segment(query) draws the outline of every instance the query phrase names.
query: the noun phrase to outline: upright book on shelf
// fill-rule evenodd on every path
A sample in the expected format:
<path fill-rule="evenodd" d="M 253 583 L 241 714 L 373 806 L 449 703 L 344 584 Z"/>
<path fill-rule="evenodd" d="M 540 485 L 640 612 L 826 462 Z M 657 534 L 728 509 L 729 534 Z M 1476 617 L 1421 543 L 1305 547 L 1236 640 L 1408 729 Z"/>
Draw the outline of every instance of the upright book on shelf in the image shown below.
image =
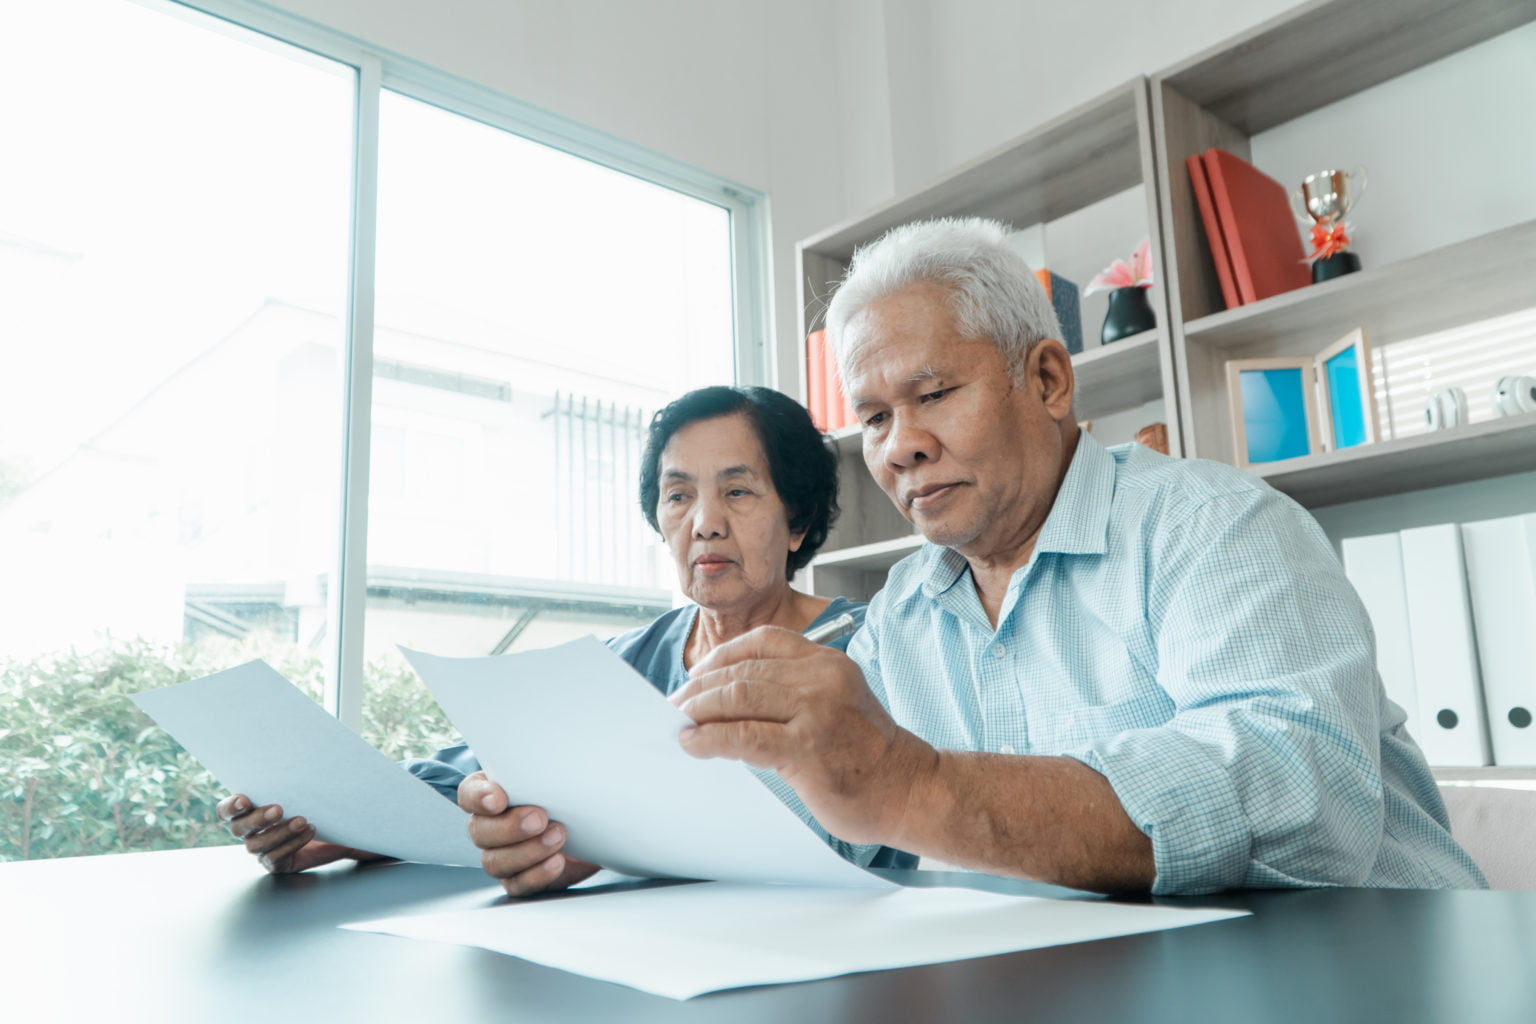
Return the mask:
<path fill-rule="evenodd" d="M 1201 153 L 1213 202 L 1218 214 L 1239 298 L 1245 304 L 1311 284 L 1311 275 L 1305 261 L 1300 229 L 1291 211 L 1290 199 L 1285 187 L 1244 160 L 1216 147 Z"/>
<path fill-rule="evenodd" d="M 1459 525 L 1450 523 L 1400 531 L 1403 568 L 1419 709 L 1418 741 L 1431 766 L 1486 766 L 1491 762 Z"/>
<path fill-rule="evenodd" d="M 824 432 L 833 429 L 829 422 L 828 407 L 828 396 L 830 381 L 827 375 L 828 361 L 826 351 L 826 339 L 825 330 L 816 330 L 808 334 L 806 344 L 807 408 L 816 427 Z"/>
<path fill-rule="evenodd" d="M 1414 670 L 1408 608 L 1405 591 L 1402 552 L 1399 535 L 1392 533 L 1343 539 L 1341 546 L 1345 571 L 1361 599 L 1370 618 L 1375 636 L 1377 667 L 1388 697 L 1405 710 L 1407 728 L 1416 738 L 1419 734 L 1419 705 Z"/>
<path fill-rule="evenodd" d="M 1536 513 L 1462 524 L 1462 537 L 1493 760 L 1498 765 L 1536 765 L 1536 621 Z"/>
<path fill-rule="evenodd" d="M 1228 309 L 1242 305 L 1233 276 L 1231 264 L 1219 217 L 1211 194 L 1202 154 L 1194 154 L 1187 158 L 1186 163 L 1191 183 L 1225 304 Z"/>
<path fill-rule="evenodd" d="M 1035 273 L 1052 304 L 1057 316 L 1062 335 L 1060 339 L 1071 354 L 1081 354 L 1084 345 L 1079 290 L 1076 284 L 1047 269 L 1037 269 Z"/>

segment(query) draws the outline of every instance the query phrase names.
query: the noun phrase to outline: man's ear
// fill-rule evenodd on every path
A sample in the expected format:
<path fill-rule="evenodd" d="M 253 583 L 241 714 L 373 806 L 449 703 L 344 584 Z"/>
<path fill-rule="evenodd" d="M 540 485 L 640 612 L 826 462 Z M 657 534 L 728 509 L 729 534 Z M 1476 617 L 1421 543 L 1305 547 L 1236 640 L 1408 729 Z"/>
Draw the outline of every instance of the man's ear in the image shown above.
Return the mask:
<path fill-rule="evenodd" d="M 1053 419 L 1059 421 L 1071 418 L 1075 386 L 1075 377 L 1070 354 L 1059 340 L 1046 338 L 1036 344 L 1029 354 L 1030 386 L 1036 387 L 1043 403 Z"/>

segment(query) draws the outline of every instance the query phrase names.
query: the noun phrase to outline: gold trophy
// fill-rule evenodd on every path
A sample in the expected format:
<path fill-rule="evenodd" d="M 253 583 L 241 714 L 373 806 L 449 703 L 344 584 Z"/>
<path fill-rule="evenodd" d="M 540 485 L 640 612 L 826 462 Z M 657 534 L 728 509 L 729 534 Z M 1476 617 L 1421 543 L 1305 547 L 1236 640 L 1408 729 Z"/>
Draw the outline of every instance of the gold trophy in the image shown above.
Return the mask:
<path fill-rule="evenodd" d="M 1357 167 L 1353 172 L 1327 170 L 1307 176 L 1293 198 L 1298 200 L 1306 218 L 1312 221 L 1311 231 L 1312 251 L 1308 257 L 1312 270 L 1313 284 L 1360 270 L 1362 266 L 1358 256 L 1349 250 L 1351 226 L 1343 219 L 1358 201 L 1366 186 L 1367 180 L 1365 169 Z"/>

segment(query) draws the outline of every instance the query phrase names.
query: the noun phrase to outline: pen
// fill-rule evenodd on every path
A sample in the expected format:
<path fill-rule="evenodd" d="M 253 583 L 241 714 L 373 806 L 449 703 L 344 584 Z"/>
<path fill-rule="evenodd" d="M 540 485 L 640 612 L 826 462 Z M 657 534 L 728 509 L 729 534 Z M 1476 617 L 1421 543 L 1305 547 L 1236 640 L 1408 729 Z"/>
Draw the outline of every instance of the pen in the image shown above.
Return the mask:
<path fill-rule="evenodd" d="M 844 613 L 830 621 L 808 631 L 803 634 L 806 639 L 819 644 L 825 644 L 854 631 L 859 623 L 851 613 Z"/>

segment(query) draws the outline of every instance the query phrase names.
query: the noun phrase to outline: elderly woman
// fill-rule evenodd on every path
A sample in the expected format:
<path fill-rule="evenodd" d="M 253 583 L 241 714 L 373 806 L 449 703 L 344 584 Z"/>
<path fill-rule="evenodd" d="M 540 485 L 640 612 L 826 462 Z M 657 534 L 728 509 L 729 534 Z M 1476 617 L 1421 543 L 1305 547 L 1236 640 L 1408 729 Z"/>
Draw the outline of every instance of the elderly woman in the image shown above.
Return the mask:
<path fill-rule="evenodd" d="M 651 424 L 639 482 L 641 509 L 649 524 L 661 534 L 671 554 L 682 591 L 694 602 L 664 614 L 650 624 L 607 641 L 610 647 L 662 692 L 668 695 L 687 681 L 689 668 L 718 646 L 763 625 L 807 633 L 848 614 L 861 623 L 865 605 L 803 594 L 788 584 L 825 541 L 837 513 L 837 461 L 801 405 L 767 388 L 708 387 L 688 393 L 656 413 Z M 405 764 L 409 770 L 467 809 L 495 815 L 509 842 L 478 836 L 486 867 L 514 895 L 565 887 L 591 874 L 597 867 L 563 856 L 565 829 L 537 807 L 507 807 L 504 792 L 486 780 L 471 752 L 463 744 Z M 372 855 L 315 840 L 315 827 L 300 817 L 285 820 L 277 804 L 253 808 L 248 798 L 238 793 L 219 803 L 219 814 L 271 872 L 299 871 L 344 857 L 368 858 Z M 763 780 L 804 816 L 794 792 L 767 771 Z M 851 629 L 827 642 L 846 648 Z"/>

